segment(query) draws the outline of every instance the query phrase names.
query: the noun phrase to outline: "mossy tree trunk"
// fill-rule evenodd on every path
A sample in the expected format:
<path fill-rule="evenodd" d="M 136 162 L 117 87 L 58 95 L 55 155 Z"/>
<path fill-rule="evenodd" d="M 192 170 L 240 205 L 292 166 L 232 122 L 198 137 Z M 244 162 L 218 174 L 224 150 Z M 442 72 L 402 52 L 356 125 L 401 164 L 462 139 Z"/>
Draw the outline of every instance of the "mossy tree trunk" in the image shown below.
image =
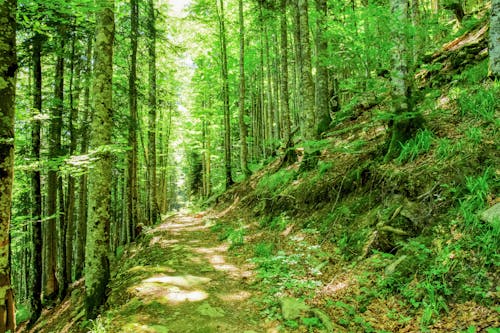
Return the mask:
<path fill-rule="evenodd" d="M 85 254 L 86 232 L 88 212 L 87 202 L 88 204 L 88 177 L 87 173 L 80 176 L 79 183 L 78 208 L 78 221 L 75 229 L 75 253 L 74 276 L 76 280 L 82 277 L 84 269 Z M 80 151 L 82 155 L 88 154 L 89 129 L 90 107 L 90 89 L 92 73 L 92 58 L 93 38 L 89 37 L 87 42 L 86 61 L 84 72 L 84 99 L 83 114 L 80 125 L 81 131 L 81 136 Z"/>
<path fill-rule="evenodd" d="M 489 47 L 490 67 L 491 76 L 498 78 L 500 78 L 500 0 L 492 0 L 491 10 L 490 29 L 490 43 Z"/>
<path fill-rule="evenodd" d="M 304 138 L 307 140 L 313 140 L 317 135 L 317 131 L 315 125 L 316 121 L 315 116 L 315 99 L 314 95 L 315 91 L 314 83 L 312 75 L 311 52 L 311 48 L 309 32 L 308 4 L 308 0 L 298 0 L 298 4 L 300 19 L 300 33 L 301 65 L 302 63 L 301 74 L 302 87 L 301 92 L 303 96 L 303 108 L 301 112 L 304 114 L 305 121 L 304 132 Z"/>
<path fill-rule="evenodd" d="M 240 139 L 241 150 L 240 155 L 241 168 L 244 175 L 246 177 L 250 176 L 250 171 L 248 167 L 248 158 L 247 135 L 248 135 L 247 126 L 245 122 L 245 95 L 246 91 L 245 82 L 245 32 L 244 23 L 243 0 L 239 0 L 239 24 L 240 28 L 239 37 L 240 46 L 239 71 L 239 117 Z"/>
<path fill-rule="evenodd" d="M 327 4 L 326 0 L 315 0 L 317 18 L 316 23 L 316 36 L 315 40 L 316 52 L 316 74 L 315 97 L 315 112 L 317 120 L 317 134 L 318 136 L 328 129 L 331 122 L 329 107 L 328 69 L 326 65 L 328 54 L 328 41 L 325 36 L 326 28 L 327 8 Z"/>
<path fill-rule="evenodd" d="M 407 32 L 410 21 L 408 18 L 408 4 L 407 0 L 391 0 L 391 12 L 395 20 L 392 26 L 392 37 L 394 45 L 393 47 L 391 80 L 392 84 L 392 107 L 393 117 L 390 130 L 388 149 L 385 156 L 386 162 L 394 158 L 399 154 L 402 142 L 403 144 L 414 135 L 416 131 L 422 124 L 422 116 L 414 112 L 412 104 L 412 96 L 413 76 L 410 69 L 411 60 L 413 57 L 410 51 Z"/>
<path fill-rule="evenodd" d="M 288 66 L 288 34 L 287 11 L 287 0 L 280 0 L 280 36 L 281 34 L 280 44 L 281 60 L 280 58 L 281 72 L 280 97 L 281 101 L 281 110 L 283 121 L 283 136 L 286 147 L 288 146 L 291 140 L 291 122 L 289 102 Z"/>
<path fill-rule="evenodd" d="M 42 278 L 42 224 L 42 202 L 41 179 L 41 173 L 39 167 L 31 173 L 32 201 L 32 210 L 31 214 L 32 222 L 31 242 L 33 247 L 32 252 L 32 265 L 29 273 L 30 309 L 31 312 L 30 325 L 34 324 L 41 314 L 42 308 L 41 298 Z M 33 93 L 33 111 L 32 134 L 32 158 L 36 161 L 40 161 L 41 137 L 41 122 L 36 118 L 41 114 L 42 108 L 42 70 L 41 65 L 42 35 L 38 33 L 34 35 L 33 44 L 33 52 L 32 56 L 33 68 L 33 80 L 34 84 Z"/>
<path fill-rule="evenodd" d="M 109 233 L 111 218 L 112 154 L 109 149 L 112 142 L 112 131 L 113 125 L 112 94 L 114 23 L 114 0 L 103 0 L 99 2 L 101 7 L 97 15 L 97 21 L 95 47 L 93 92 L 94 104 L 91 139 L 90 143 L 92 148 L 96 150 L 95 155 L 96 160 L 89 174 L 89 214 L 87 226 L 87 235 L 85 259 L 85 282 L 86 292 L 85 303 L 86 315 L 89 320 L 97 317 L 99 306 L 104 304 L 106 287 L 109 280 L 109 259 L 108 255 L 109 243 Z"/>
<path fill-rule="evenodd" d="M 131 55 L 130 64 L 131 62 L 129 81 L 129 106 L 130 116 L 129 123 L 128 144 L 130 148 L 127 154 L 127 172 L 126 176 L 127 192 L 127 241 L 132 241 L 135 237 L 135 229 L 138 219 L 138 195 L 137 172 L 137 157 L 138 153 L 137 134 L 137 59 L 138 37 L 138 21 L 139 17 L 138 0 L 130 0 L 131 12 L 131 31 L 130 35 L 131 43 Z"/>
<path fill-rule="evenodd" d="M 157 191 L 157 178 L 156 145 L 156 121 L 157 117 L 156 78 L 157 74 L 156 65 L 156 32 L 154 0 L 148 0 L 148 6 L 149 10 L 148 21 L 149 43 L 148 47 L 149 57 L 149 114 L 148 137 L 149 187 L 150 194 L 149 199 L 150 199 L 149 206 L 150 223 L 156 224 L 159 214 Z"/>
<path fill-rule="evenodd" d="M 4 333 L 9 330 L 14 331 L 16 325 L 13 292 L 11 284 L 10 253 L 10 231 L 12 196 L 14 156 L 14 125 L 17 64 L 16 53 L 16 0 L 1 0 L 0 5 L 0 333 Z"/>
<path fill-rule="evenodd" d="M 227 47 L 225 26 L 224 1 L 225 0 L 216 0 L 216 8 L 218 16 L 220 49 L 222 63 L 221 66 L 222 90 L 224 121 L 224 146 L 225 180 L 226 188 L 229 188 L 234 182 L 232 177 L 231 148 L 231 128 L 230 119 L 229 92 L 229 81 L 227 51 Z M 219 2 L 220 1 L 220 8 L 219 6 Z"/>

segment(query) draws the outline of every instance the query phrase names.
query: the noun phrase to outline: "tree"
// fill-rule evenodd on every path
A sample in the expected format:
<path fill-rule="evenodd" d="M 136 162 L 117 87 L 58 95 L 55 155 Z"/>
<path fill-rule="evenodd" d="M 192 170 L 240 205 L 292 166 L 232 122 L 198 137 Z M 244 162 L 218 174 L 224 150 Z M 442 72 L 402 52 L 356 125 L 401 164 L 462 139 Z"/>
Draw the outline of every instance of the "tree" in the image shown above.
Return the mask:
<path fill-rule="evenodd" d="M 37 32 L 33 39 L 33 52 L 32 57 L 34 89 L 33 90 L 33 109 L 32 132 L 32 157 L 35 162 L 39 162 L 40 158 L 41 138 L 41 124 L 39 118 L 42 108 L 42 69 L 41 65 L 42 35 Z M 32 259 L 34 263 L 42 263 L 43 242 L 42 237 L 42 204 L 41 173 L 38 166 L 32 173 L 32 179 L 31 183 L 32 189 L 32 214 L 31 212 L 32 224 L 31 241 L 33 246 Z M 42 288 L 42 265 L 36 264 L 31 267 L 29 282 L 31 314 L 30 324 L 34 324 L 41 314 L 42 308 L 41 298 Z"/>
<path fill-rule="evenodd" d="M 319 135 L 325 131 L 330 124 L 331 120 L 329 109 L 328 69 L 325 63 L 326 63 L 328 55 L 328 42 L 325 37 L 327 12 L 327 4 L 326 0 L 315 0 L 317 14 L 316 29 L 316 37 L 315 41 L 316 47 L 316 79 L 315 112 L 317 120 L 317 135 Z"/>
<path fill-rule="evenodd" d="M 500 0 L 492 0 L 491 10 L 490 27 L 490 44 L 489 48 L 490 66 L 491 75 L 496 78 L 500 78 Z"/>
<path fill-rule="evenodd" d="M 291 139 L 291 125 L 289 101 L 288 69 L 288 45 L 287 10 L 287 0 L 280 0 L 280 28 L 281 42 L 280 46 L 281 56 L 281 90 L 280 94 L 282 111 L 283 123 L 283 129 L 284 137 L 286 145 L 288 145 Z"/>
<path fill-rule="evenodd" d="M 11 285 L 10 234 L 14 155 L 14 124 L 17 64 L 16 53 L 16 0 L 1 0 L 0 5 L 0 128 L 0 333 L 16 329 L 13 289 Z"/>
<path fill-rule="evenodd" d="M 247 132 L 247 127 L 245 123 L 245 52 L 245 32 L 244 23 L 243 0 L 239 0 L 239 11 L 240 41 L 239 76 L 240 83 L 239 88 L 239 116 L 240 138 L 241 151 L 240 154 L 241 168 L 244 175 L 246 177 L 250 176 L 250 171 L 248 167 L 248 161 Z"/>
<path fill-rule="evenodd" d="M 233 184 L 231 162 L 231 129 L 230 118 L 229 95 L 229 88 L 228 67 L 227 52 L 226 31 L 225 27 L 224 4 L 224 0 L 220 0 L 220 8 L 218 8 L 218 0 L 216 0 L 216 7 L 219 26 L 219 31 L 220 51 L 222 63 L 221 66 L 222 90 L 222 94 L 224 118 L 224 138 L 225 184 L 227 189 Z"/>
<path fill-rule="evenodd" d="M 311 48 L 309 35 L 308 2 L 307 0 L 296 0 L 298 3 L 298 7 L 300 19 L 300 39 L 299 44 L 301 51 L 300 55 L 301 57 L 301 76 L 303 100 L 303 111 L 305 118 L 305 123 L 304 138 L 307 140 L 313 140 L 317 135 L 315 124 L 315 111 L 314 84 L 312 75 L 311 52 Z"/>
<path fill-rule="evenodd" d="M 137 173 L 137 154 L 138 150 L 137 139 L 137 61 L 138 35 L 138 23 L 139 17 L 138 0 L 130 0 L 131 11 L 130 15 L 131 21 L 131 33 L 130 31 L 131 47 L 130 71 L 129 80 L 129 111 L 130 115 L 129 122 L 128 144 L 130 148 L 127 154 L 127 172 L 126 176 L 127 190 L 127 240 L 130 241 L 135 238 L 135 229 L 138 219 L 138 196 Z"/>
<path fill-rule="evenodd" d="M 150 197 L 149 198 L 149 211 L 150 223 L 154 224 L 157 222 L 159 211 L 158 207 L 157 188 L 156 137 L 157 100 L 156 95 L 156 78 L 157 74 L 156 67 L 156 36 L 155 15 L 154 0 L 148 0 L 148 7 L 149 11 L 148 20 L 149 44 L 148 43 L 149 60 L 149 113 L 148 136 L 148 160 L 149 166 L 148 168 Z"/>
<path fill-rule="evenodd" d="M 391 76 L 392 90 L 392 102 L 393 116 L 388 149 L 385 158 L 386 162 L 395 157 L 400 150 L 401 144 L 405 142 L 412 137 L 423 121 L 421 115 L 417 114 L 413 112 L 412 94 L 413 76 L 410 72 L 410 62 L 413 57 L 409 51 L 407 30 L 409 25 L 408 14 L 408 2 L 405 0 L 391 0 L 391 12 L 396 21 L 393 23 L 392 36 L 393 41 L 392 72 Z"/>
<path fill-rule="evenodd" d="M 88 319 L 94 319 L 98 313 L 98 307 L 104 303 L 106 286 L 110 277 L 108 252 L 109 248 L 109 231 L 111 220 L 111 204 L 112 158 L 110 147 L 112 140 L 113 116 L 112 103 L 113 52 L 114 32 L 114 0 L 104 0 L 100 2 L 100 7 L 97 18 L 95 49 L 95 77 L 93 83 L 94 109 L 91 138 L 91 146 L 94 150 L 96 160 L 89 174 L 89 219 L 87 225 L 87 235 L 85 259 L 85 280 L 86 292 L 85 303 L 86 315 Z"/>

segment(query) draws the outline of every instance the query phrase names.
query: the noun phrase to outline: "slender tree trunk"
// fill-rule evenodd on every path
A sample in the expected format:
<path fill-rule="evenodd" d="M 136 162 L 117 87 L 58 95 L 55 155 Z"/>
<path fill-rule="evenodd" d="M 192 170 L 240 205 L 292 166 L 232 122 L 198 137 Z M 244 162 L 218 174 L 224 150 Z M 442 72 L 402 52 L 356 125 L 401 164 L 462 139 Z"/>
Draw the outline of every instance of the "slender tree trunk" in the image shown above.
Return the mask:
<path fill-rule="evenodd" d="M 51 164 L 48 171 L 47 192 L 47 213 L 48 217 L 46 223 L 44 240 L 46 257 L 44 261 L 45 273 L 44 298 L 47 300 L 53 300 L 58 296 L 59 288 L 57 277 L 57 269 L 58 251 L 57 246 L 58 240 L 57 223 L 62 218 L 58 211 L 57 193 L 59 188 L 58 173 L 58 159 L 61 154 L 62 116 L 63 110 L 64 86 L 64 39 L 60 28 L 59 35 L 58 51 L 55 71 L 54 106 L 52 109 L 49 127 L 49 157 Z"/>
<path fill-rule="evenodd" d="M 302 60 L 301 61 L 302 65 L 301 72 L 302 85 L 303 105 L 303 112 L 305 116 L 305 126 L 304 137 L 307 141 L 316 138 L 315 118 L 314 85 L 312 76 L 311 53 L 311 48 L 309 35 L 308 0 L 298 0 L 300 20 L 300 44 Z"/>
<path fill-rule="evenodd" d="M 70 157 L 76 153 L 78 135 L 75 127 L 75 123 L 78 118 L 78 103 L 80 91 L 80 68 L 79 53 L 76 51 L 77 35 L 75 30 L 72 42 L 71 70 L 69 94 L 70 100 L 70 111 L 69 124 L 70 144 L 69 151 Z M 73 275 L 72 273 L 73 263 L 73 241 L 75 234 L 75 178 L 69 174 L 68 179 L 67 197 L 66 208 L 66 237 L 65 241 L 66 253 L 66 267 L 67 281 L 71 283 Z"/>
<path fill-rule="evenodd" d="M 315 111 L 317 119 L 317 133 L 318 137 L 322 133 L 327 130 L 331 122 L 328 104 L 329 97 L 328 80 L 328 69 L 325 63 L 328 56 L 328 42 L 325 36 L 327 12 L 327 4 L 326 0 L 315 0 L 317 14 L 316 29 L 316 38 L 315 42 L 316 46 L 316 82 Z"/>
<path fill-rule="evenodd" d="M 287 17 L 287 0 L 280 0 L 280 26 L 281 42 L 280 46 L 281 52 L 281 92 L 280 96 L 281 100 L 281 106 L 283 121 L 283 126 L 284 140 L 286 145 L 288 145 L 291 139 L 291 125 L 289 101 L 288 72 L 288 40 Z"/>
<path fill-rule="evenodd" d="M 240 154 L 241 169 L 246 179 L 250 175 L 250 171 L 248 167 L 248 154 L 247 137 L 248 135 L 247 126 L 245 123 L 245 112 L 246 114 L 245 105 L 245 34 L 244 23 L 243 0 L 239 0 L 239 11 L 240 39 L 239 78 L 240 79 L 239 86 L 239 116 L 240 138 L 241 151 Z"/>
<path fill-rule="evenodd" d="M 41 173 L 38 166 L 31 174 L 32 198 L 32 209 L 31 216 L 32 220 L 31 241 L 33 247 L 32 252 L 32 264 L 30 270 L 29 286 L 30 296 L 30 312 L 31 310 L 30 327 L 37 321 L 41 314 L 42 308 L 41 298 L 42 286 L 42 252 L 43 248 L 42 239 L 42 204 L 41 181 Z M 41 130 L 40 115 L 42 112 L 42 80 L 41 61 L 42 39 L 41 34 L 36 33 L 33 39 L 33 50 L 32 59 L 34 82 L 33 94 L 32 147 L 32 157 L 34 162 L 38 164 L 40 160 L 41 140 Z"/>
<path fill-rule="evenodd" d="M 224 134 L 225 168 L 225 182 L 226 188 L 229 188 L 234 182 L 232 178 L 231 155 L 231 136 L 230 119 L 229 96 L 228 62 L 227 57 L 227 52 L 224 9 L 224 0 L 220 0 L 220 8 L 218 9 L 219 31 L 219 35 L 221 51 L 222 64 L 221 68 L 222 84 L 222 93 L 224 116 Z M 216 1 L 216 7 L 218 7 L 217 0 Z"/>
<path fill-rule="evenodd" d="M 406 28 L 409 23 L 408 16 L 408 2 L 405 0 L 391 0 L 391 11 L 398 24 L 392 31 L 393 39 L 392 65 L 393 67 L 391 80 L 392 82 L 392 106 L 395 120 L 394 118 L 391 128 L 390 138 L 388 150 L 385 157 L 385 162 L 397 156 L 400 150 L 401 144 L 405 142 L 412 137 L 416 130 L 422 124 L 421 115 L 413 113 L 411 92 L 412 94 L 412 75 L 410 73 L 410 60 L 413 55 L 409 52 L 408 37 L 406 33 Z"/>
<path fill-rule="evenodd" d="M 16 324 L 13 292 L 11 284 L 10 239 L 10 231 L 12 196 L 14 156 L 14 127 L 16 80 L 17 63 L 16 54 L 16 0 L 5 0 L 0 2 L 0 16 L 4 23 L 0 27 L 0 333 L 4 333 L 9 330 L 14 331 Z"/>
<path fill-rule="evenodd" d="M 158 209 L 157 188 L 157 180 L 156 145 L 156 125 L 157 111 L 156 88 L 156 38 L 155 15 L 154 0 L 148 0 L 149 12 L 149 21 L 148 27 L 150 40 L 149 41 L 149 116 L 148 137 L 149 169 L 150 211 L 151 220 L 150 223 L 155 224 L 157 223 L 159 215 Z"/>
<path fill-rule="evenodd" d="M 87 181 L 88 177 L 86 168 L 84 174 L 80 176 L 79 183 L 78 222 L 76 226 L 76 234 L 75 238 L 76 242 L 75 247 L 75 279 L 77 280 L 82 277 L 84 269 L 85 255 L 86 231 L 88 211 L 87 203 L 88 193 L 87 189 L 88 185 Z M 84 111 L 81 120 L 80 130 L 81 144 L 80 152 L 83 156 L 88 153 L 89 130 L 90 103 L 90 90 L 92 66 L 92 44 L 93 38 L 90 37 L 87 43 L 85 71 L 84 105 L 83 109 Z"/>
<path fill-rule="evenodd" d="M 112 104 L 113 51 L 114 31 L 114 0 L 102 0 L 100 4 L 101 8 L 97 15 L 97 20 L 95 54 L 95 78 L 93 83 L 94 111 L 92 124 L 91 145 L 94 149 L 101 148 L 100 152 L 95 154 L 96 162 L 89 175 L 90 187 L 89 220 L 87 224 L 87 237 L 85 259 L 85 284 L 86 292 L 85 303 L 86 315 L 88 319 L 93 319 L 97 316 L 99 306 L 104 303 L 106 295 L 106 287 L 110 277 L 108 252 L 109 248 L 109 232 L 111 220 L 111 208 L 112 158 L 111 152 L 107 149 L 112 142 L 113 113 Z"/>
<path fill-rule="evenodd" d="M 500 78 L 500 0 L 492 0 L 491 10 L 490 29 L 490 42 L 489 46 L 490 68 L 490 72 L 492 77 Z"/>
<path fill-rule="evenodd" d="M 128 224 L 127 241 L 129 242 L 135 239 L 135 229 L 138 222 L 138 196 L 137 173 L 137 157 L 138 153 L 137 136 L 137 64 L 138 32 L 138 23 L 139 19 L 138 0 L 130 0 L 131 12 L 131 32 L 130 36 L 131 42 L 131 63 L 129 81 L 129 108 L 130 112 L 128 146 L 132 148 L 127 153 L 127 215 L 127 226 Z"/>

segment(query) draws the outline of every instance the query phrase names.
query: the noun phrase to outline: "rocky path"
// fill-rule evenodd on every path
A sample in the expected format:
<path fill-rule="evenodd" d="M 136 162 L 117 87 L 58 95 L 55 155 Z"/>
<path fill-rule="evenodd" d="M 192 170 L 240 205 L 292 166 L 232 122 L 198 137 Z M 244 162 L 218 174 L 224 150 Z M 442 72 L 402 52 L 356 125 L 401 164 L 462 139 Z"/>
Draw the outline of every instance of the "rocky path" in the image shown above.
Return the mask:
<path fill-rule="evenodd" d="M 119 261 L 112 278 L 110 297 L 108 303 L 109 309 L 102 320 L 107 332 L 209 333 L 232 332 L 250 333 L 270 331 L 261 326 L 256 305 L 252 300 L 253 295 L 246 282 L 253 276 L 252 268 L 244 264 L 237 265 L 227 257 L 228 245 L 217 240 L 216 235 L 209 230 L 209 225 L 200 217 L 177 215 L 167 220 L 161 225 L 144 233 L 141 240 L 124 252 L 123 259 Z"/>

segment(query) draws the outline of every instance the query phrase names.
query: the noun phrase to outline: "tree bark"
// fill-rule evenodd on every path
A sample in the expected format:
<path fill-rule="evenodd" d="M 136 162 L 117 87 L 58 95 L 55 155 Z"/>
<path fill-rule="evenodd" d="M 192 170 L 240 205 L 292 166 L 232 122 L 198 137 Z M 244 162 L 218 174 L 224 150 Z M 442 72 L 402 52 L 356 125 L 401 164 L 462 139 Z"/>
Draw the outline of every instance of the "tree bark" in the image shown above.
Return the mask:
<path fill-rule="evenodd" d="M 316 71 L 315 112 L 317 120 L 317 134 L 318 136 L 328 129 L 331 122 L 329 107 L 328 69 L 325 63 L 328 56 L 328 42 L 325 36 L 327 12 L 327 4 L 326 0 L 315 0 L 317 14 L 316 29 L 316 37 L 315 41 L 316 47 Z"/>
<path fill-rule="evenodd" d="M 44 229 L 45 233 L 44 241 L 45 251 L 45 258 L 44 263 L 45 273 L 44 296 L 46 300 L 52 301 L 58 296 L 59 288 L 59 284 L 57 278 L 58 241 L 57 222 L 62 219 L 58 211 L 57 195 L 59 187 L 58 172 L 59 164 L 58 159 L 61 153 L 62 116 L 63 112 L 64 84 L 64 39 L 62 35 L 62 28 L 59 29 L 56 64 L 54 82 L 54 106 L 51 111 L 51 117 L 49 125 L 49 155 L 50 165 L 48 173 L 47 188 L 47 218 L 46 225 Z"/>
<path fill-rule="evenodd" d="M 500 78 L 500 0 L 492 0 L 491 10 L 490 27 L 490 43 L 489 47 L 490 67 L 490 72 L 492 77 Z"/>
<path fill-rule="evenodd" d="M 239 76 L 240 81 L 239 84 L 239 116 L 240 138 L 240 143 L 241 147 L 240 158 L 241 168 L 246 179 L 251 174 L 248 166 L 248 153 L 247 138 L 248 134 L 247 127 L 245 123 L 245 96 L 246 92 L 245 81 L 245 32 L 244 23 L 243 0 L 239 0 L 239 17 L 240 33 L 239 31 L 240 38 L 239 43 L 240 41 Z"/>
<path fill-rule="evenodd" d="M 232 177 L 231 156 L 231 136 L 230 119 L 229 96 L 228 62 L 227 57 L 227 52 L 224 9 L 224 0 L 220 0 L 220 8 L 217 9 L 218 14 L 219 28 L 220 49 L 222 61 L 221 67 L 222 89 L 223 108 L 224 118 L 224 130 L 225 174 L 225 181 L 226 189 L 230 187 L 234 182 Z M 218 1 L 216 0 L 216 8 L 218 7 Z"/>
<path fill-rule="evenodd" d="M 9 330 L 14 331 L 16 325 L 13 292 L 11 284 L 10 251 L 10 233 L 14 156 L 14 128 L 15 106 L 17 59 L 16 58 L 16 8 L 17 2 L 13 0 L 5 0 L 0 2 L 0 46 L 0 333 L 4 333 Z"/>
<path fill-rule="evenodd" d="M 106 295 L 106 287 L 110 277 L 108 252 L 109 248 L 109 231 L 111 220 L 111 206 L 112 162 L 112 155 L 108 148 L 112 142 L 113 115 L 112 102 L 113 52 L 114 30 L 114 0 L 101 0 L 100 9 L 97 15 L 97 20 L 95 54 L 95 75 L 93 84 L 94 112 L 92 123 L 91 146 L 98 150 L 95 154 L 96 161 L 89 175 L 90 186 L 89 219 L 87 225 L 87 235 L 85 259 L 85 284 L 86 290 L 85 303 L 86 315 L 89 320 L 97 317 L 99 306 L 104 303 Z"/>
<path fill-rule="evenodd" d="M 154 0 L 148 0 L 149 12 L 149 19 L 148 23 L 149 37 L 149 44 L 148 48 L 149 54 L 149 109 L 148 144 L 148 151 L 149 155 L 148 159 L 149 165 L 149 180 L 150 200 L 149 204 L 151 223 L 156 225 L 159 213 L 158 210 L 157 188 L 156 137 L 156 123 L 157 111 L 156 88 L 156 38 L 155 15 Z"/>
<path fill-rule="evenodd" d="M 42 238 L 42 204 L 41 177 L 40 166 L 37 166 L 31 174 L 32 200 L 31 215 L 32 222 L 31 241 L 33 247 L 32 252 L 32 264 L 29 273 L 30 310 L 31 314 L 29 325 L 31 326 L 37 321 L 41 314 L 42 308 L 41 298 L 42 288 L 42 253 L 43 249 Z M 33 39 L 33 48 L 32 61 L 34 82 L 33 95 L 32 132 L 32 159 L 38 164 L 40 160 L 41 140 L 41 123 L 39 117 L 42 112 L 42 72 L 41 66 L 42 34 L 36 33 Z"/>
<path fill-rule="evenodd" d="M 88 196 L 87 168 L 85 167 L 85 172 L 80 176 L 79 183 L 78 221 L 76 228 L 75 260 L 75 279 L 77 280 L 82 277 L 84 269 L 85 255 L 86 231 L 88 212 L 87 200 Z M 89 37 L 87 44 L 86 56 L 85 73 L 84 103 L 83 110 L 83 115 L 81 119 L 80 129 L 81 143 L 80 151 L 82 155 L 86 155 L 88 153 L 89 129 L 90 105 L 90 88 L 92 72 L 92 58 L 93 38 Z"/>
<path fill-rule="evenodd" d="M 281 39 L 280 43 L 281 55 L 281 92 L 280 96 L 281 100 L 281 111 L 283 119 L 283 125 L 284 141 L 287 146 L 291 139 L 291 125 L 289 101 L 288 71 L 288 39 L 287 16 L 287 0 L 280 0 L 280 31 Z"/>
<path fill-rule="evenodd" d="M 137 157 L 138 153 L 137 134 L 137 60 L 138 38 L 138 23 L 139 19 L 138 0 L 130 0 L 131 12 L 131 32 L 130 36 L 131 42 L 131 63 L 129 81 L 129 106 L 130 116 L 129 123 L 128 144 L 130 148 L 127 154 L 127 215 L 127 243 L 135 239 L 135 231 L 138 220 L 138 196 L 137 173 Z"/>
<path fill-rule="evenodd" d="M 307 140 L 312 140 L 316 138 L 315 117 L 315 113 L 314 84 L 312 75 L 311 54 L 311 48 L 309 34 L 308 4 L 308 0 L 298 0 L 298 4 L 300 19 L 300 38 L 301 60 L 302 67 L 301 70 L 303 105 L 302 111 L 305 117 L 305 123 L 304 138 Z"/>

